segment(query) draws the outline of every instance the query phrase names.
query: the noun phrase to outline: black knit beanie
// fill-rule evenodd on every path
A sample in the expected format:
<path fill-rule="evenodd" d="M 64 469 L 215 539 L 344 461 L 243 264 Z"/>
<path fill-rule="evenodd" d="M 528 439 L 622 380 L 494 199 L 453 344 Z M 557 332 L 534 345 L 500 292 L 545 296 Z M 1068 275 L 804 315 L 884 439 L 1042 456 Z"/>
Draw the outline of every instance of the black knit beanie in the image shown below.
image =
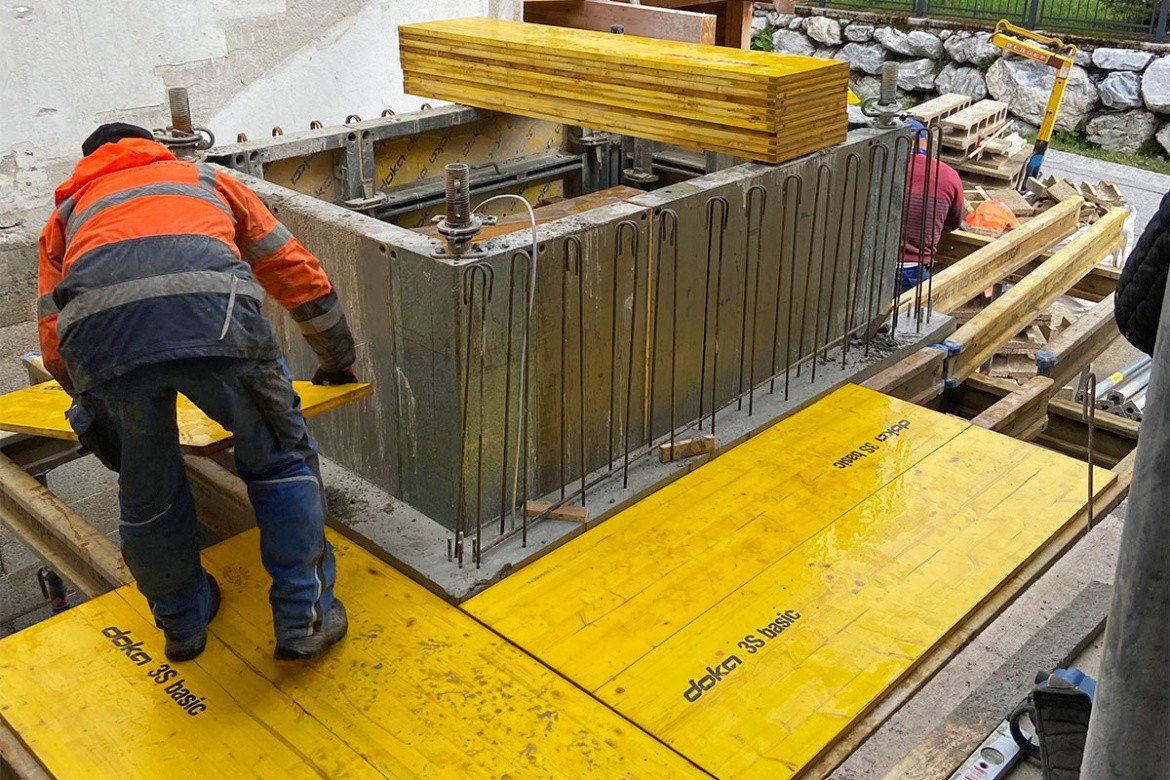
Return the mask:
<path fill-rule="evenodd" d="M 82 148 L 83 156 L 88 156 L 106 143 L 115 143 L 124 138 L 133 137 L 154 140 L 153 134 L 144 128 L 126 123 L 116 122 L 100 125 L 83 143 Z"/>

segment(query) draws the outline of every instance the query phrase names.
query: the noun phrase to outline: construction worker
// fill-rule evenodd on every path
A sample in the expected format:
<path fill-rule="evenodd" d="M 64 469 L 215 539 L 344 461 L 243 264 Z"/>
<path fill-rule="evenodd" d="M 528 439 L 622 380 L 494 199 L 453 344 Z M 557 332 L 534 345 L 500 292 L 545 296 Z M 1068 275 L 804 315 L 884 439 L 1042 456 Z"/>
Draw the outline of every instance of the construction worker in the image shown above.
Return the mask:
<path fill-rule="evenodd" d="M 918 139 L 917 150 L 908 167 L 909 191 L 905 214 L 905 237 L 899 264 L 901 286 L 899 292 L 903 293 L 926 281 L 930 275 L 930 267 L 942 235 L 961 226 L 964 213 L 964 198 L 962 182 L 958 174 L 952 167 L 929 154 L 929 137 L 926 127 L 916 120 L 908 120 L 906 124 Z"/>
<path fill-rule="evenodd" d="M 196 517 L 177 435 L 176 394 L 181 393 L 233 434 L 238 475 L 246 482 L 260 532 L 260 556 L 273 581 L 270 592 L 278 660 L 311 658 L 346 635 L 347 613 L 333 594 L 335 571 L 332 550 L 324 535 L 324 497 L 316 455 L 270 323 L 260 311 L 265 291 L 288 309 L 320 361 L 314 383 L 353 383 L 354 343 L 336 294 L 318 262 L 240 181 L 211 167 L 179 161 L 144 128 L 117 123 L 102 125 L 82 144 L 83 156 L 70 178 L 56 190 L 56 208 L 40 236 L 38 320 L 44 365 L 74 398 L 68 417 L 82 444 L 119 475 L 120 535 L 124 557 L 166 638 L 166 656 L 175 662 L 196 658 L 206 645 L 206 627 L 220 605 L 219 585 L 201 566 L 196 536 Z"/>

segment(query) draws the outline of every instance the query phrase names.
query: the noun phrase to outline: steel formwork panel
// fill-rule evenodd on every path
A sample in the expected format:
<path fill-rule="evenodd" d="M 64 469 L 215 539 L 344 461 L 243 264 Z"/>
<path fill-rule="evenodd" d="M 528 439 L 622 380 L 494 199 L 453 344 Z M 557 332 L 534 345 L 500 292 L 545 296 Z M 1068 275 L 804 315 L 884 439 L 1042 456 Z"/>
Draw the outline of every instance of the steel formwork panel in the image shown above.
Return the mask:
<path fill-rule="evenodd" d="M 591 484 L 648 453 L 672 426 L 682 431 L 717 409 L 755 392 L 784 392 L 783 382 L 808 381 L 815 370 L 811 354 L 864 329 L 892 294 L 894 268 L 909 142 L 905 132 L 858 131 L 844 144 L 780 166 L 743 164 L 538 227 L 534 304 L 530 325 L 526 416 L 521 362 L 531 234 L 526 230 L 481 242 L 482 252 L 463 262 L 433 257 L 439 241 L 270 183 L 250 181 L 286 225 L 319 258 L 337 287 L 358 343 L 358 373 L 375 385 L 375 397 L 331 416 L 315 429 L 323 452 L 451 529 L 497 528 L 525 497 L 562 494 L 571 501 L 585 471 Z M 287 318 L 273 318 L 295 374 L 311 373 L 314 359 Z M 453 135 L 460 135 L 459 120 L 482 122 L 485 113 L 453 108 L 447 111 Z M 286 158 L 301 152 L 286 136 L 276 144 Z M 381 132 L 414 120 L 393 116 Z M 677 215 L 677 240 L 670 246 L 671 225 Z M 670 390 L 671 355 L 675 375 L 673 399 Z M 433 123 L 441 110 L 423 114 Z"/>

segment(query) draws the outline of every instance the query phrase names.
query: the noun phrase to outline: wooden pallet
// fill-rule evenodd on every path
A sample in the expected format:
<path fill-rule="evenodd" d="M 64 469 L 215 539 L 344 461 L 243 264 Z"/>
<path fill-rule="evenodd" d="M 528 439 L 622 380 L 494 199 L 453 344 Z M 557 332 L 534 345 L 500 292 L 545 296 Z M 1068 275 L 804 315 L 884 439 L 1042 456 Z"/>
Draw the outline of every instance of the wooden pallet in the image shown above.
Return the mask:
<path fill-rule="evenodd" d="M 481 18 L 469 18 L 400 27 L 400 46 L 405 88 L 408 93 L 647 138 L 696 149 L 724 152 L 775 164 L 845 141 L 848 63 L 809 58 Z"/>
<path fill-rule="evenodd" d="M 935 98 L 924 102 L 910 109 L 908 113 L 909 117 L 917 120 L 928 126 L 936 125 L 942 120 L 966 108 L 971 105 L 971 97 L 955 93 L 947 93 Z"/>
<path fill-rule="evenodd" d="M 943 130 L 942 146 L 970 151 L 977 143 L 1005 125 L 1007 120 L 1007 105 L 997 101 L 985 99 L 941 120 L 940 124 Z"/>
<path fill-rule="evenodd" d="M 1020 174 L 1032 151 L 1026 147 L 1015 154 L 1007 157 L 1000 155 L 986 155 L 982 157 L 951 161 L 944 156 L 943 160 L 949 163 L 957 170 L 1000 182 L 1010 182 L 1015 180 Z"/>

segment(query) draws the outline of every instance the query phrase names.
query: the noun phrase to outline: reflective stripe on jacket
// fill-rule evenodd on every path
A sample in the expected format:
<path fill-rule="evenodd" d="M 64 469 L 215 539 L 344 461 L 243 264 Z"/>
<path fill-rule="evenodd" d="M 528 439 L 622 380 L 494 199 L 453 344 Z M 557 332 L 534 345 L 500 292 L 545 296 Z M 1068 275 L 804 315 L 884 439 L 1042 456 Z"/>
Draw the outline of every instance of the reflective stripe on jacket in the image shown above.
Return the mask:
<path fill-rule="evenodd" d="M 79 162 L 72 177 L 56 190 L 56 209 L 40 236 L 38 321 L 42 352 L 47 368 L 65 385 L 80 391 L 145 364 L 199 356 L 223 356 L 270 359 L 279 355 L 272 327 L 260 310 L 265 291 L 292 312 L 324 367 L 337 371 L 353 362 L 353 343 L 336 295 L 319 263 L 273 216 L 254 193 L 235 178 L 208 166 L 178 161 L 163 145 L 143 139 L 130 138 L 104 145 Z"/>

